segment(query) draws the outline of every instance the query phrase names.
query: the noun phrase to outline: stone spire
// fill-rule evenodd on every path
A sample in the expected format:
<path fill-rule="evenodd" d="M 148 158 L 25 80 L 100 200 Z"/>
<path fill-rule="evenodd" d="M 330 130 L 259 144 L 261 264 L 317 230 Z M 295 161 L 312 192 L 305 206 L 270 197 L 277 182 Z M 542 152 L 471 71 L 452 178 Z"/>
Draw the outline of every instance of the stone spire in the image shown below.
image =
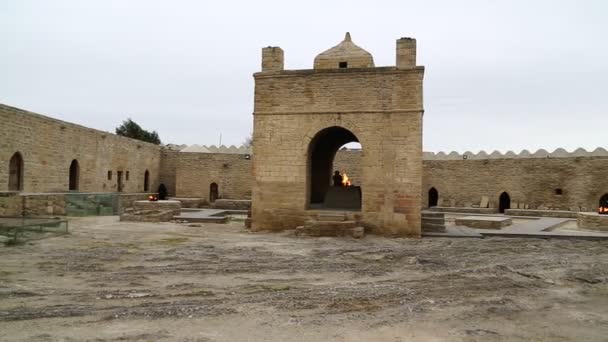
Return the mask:
<path fill-rule="evenodd" d="M 353 43 L 350 33 L 346 32 L 344 40 L 339 44 L 324 52 L 316 56 L 314 63 L 314 69 L 328 69 L 351 68 L 370 68 L 375 66 L 372 55 L 370 53 Z"/>

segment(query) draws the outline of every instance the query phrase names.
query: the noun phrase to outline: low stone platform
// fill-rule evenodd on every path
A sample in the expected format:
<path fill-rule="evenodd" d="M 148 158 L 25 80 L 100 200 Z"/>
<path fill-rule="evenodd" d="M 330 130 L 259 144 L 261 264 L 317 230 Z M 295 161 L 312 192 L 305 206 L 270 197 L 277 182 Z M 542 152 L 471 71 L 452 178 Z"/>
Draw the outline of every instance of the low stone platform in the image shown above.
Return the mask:
<path fill-rule="evenodd" d="M 436 212 L 422 211 L 421 216 L 422 232 L 445 232 L 446 228 L 445 223 L 445 214 L 440 212 Z"/>
<path fill-rule="evenodd" d="M 172 200 L 161 200 L 159 201 L 137 201 L 133 202 L 133 208 L 128 208 L 120 217 L 120 221 L 156 222 L 169 222 L 175 215 L 179 215 L 181 211 L 181 202 Z"/>
<path fill-rule="evenodd" d="M 364 227 L 359 226 L 355 221 L 346 221 L 346 215 L 334 214 L 319 214 L 316 218 L 312 218 L 306 221 L 304 226 L 296 227 L 295 235 L 300 235 L 318 237 L 332 237 L 351 236 L 354 238 L 362 238 L 365 232 Z"/>
<path fill-rule="evenodd" d="M 577 213 L 577 224 L 578 228 L 595 230 L 604 231 L 608 232 L 608 215 L 600 215 L 599 213 L 591 212 L 583 212 L 581 213 Z"/>
<path fill-rule="evenodd" d="M 577 212 L 562 210 L 550 210 L 528 209 L 505 209 L 505 215 L 514 216 L 523 216 L 544 217 L 548 217 L 569 218 L 577 218 Z"/>
<path fill-rule="evenodd" d="M 438 212 L 461 213 L 484 214 L 498 214 L 498 208 L 485 208 L 463 207 L 442 207 L 434 206 L 436 207 L 431 207 L 426 210 L 431 211 Z"/>
<path fill-rule="evenodd" d="M 362 208 L 361 207 L 361 188 L 358 186 L 340 187 L 332 186 L 328 188 L 323 205 L 328 208 L 358 209 Z"/>
<path fill-rule="evenodd" d="M 173 200 L 181 202 L 181 207 L 184 208 L 200 208 L 203 206 L 208 204 L 207 200 L 203 198 L 184 198 L 172 197 L 168 200 Z"/>
<path fill-rule="evenodd" d="M 241 210 L 249 210 L 251 207 L 251 200 L 245 200 L 225 199 L 217 199 L 215 202 L 211 203 L 211 208 L 216 209 Z"/>
<path fill-rule="evenodd" d="M 499 217 L 477 216 L 465 216 L 467 217 L 456 218 L 454 223 L 458 226 L 463 226 L 480 229 L 500 229 L 504 227 L 508 226 L 512 224 L 512 219 L 505 217 Z"/>

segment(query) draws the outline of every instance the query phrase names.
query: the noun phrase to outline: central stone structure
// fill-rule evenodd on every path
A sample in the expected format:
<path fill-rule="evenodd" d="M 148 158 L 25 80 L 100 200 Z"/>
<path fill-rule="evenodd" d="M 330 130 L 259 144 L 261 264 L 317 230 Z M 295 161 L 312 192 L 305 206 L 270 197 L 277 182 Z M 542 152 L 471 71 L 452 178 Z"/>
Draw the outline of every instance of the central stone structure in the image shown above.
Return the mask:
<path fill-rule="evenodd" d="M 397 40 L 396 67 L 375 67 L 372 55 L 353 43 L 348 32 L 343 42 L 315 57 L 313 70 L 284 70 L 284 51 L 278 47 L 267 47 L 262 50 L 262 72 L 254 73 L 255 83 L 253 166 L 254 184 L 252 198 L 252 230 L 283 230 L 302 226 L 308 219 L 326 211 L 341 212 L 340 204 L 330 208 L 326 206 L 325 197 L 331 185 L 333 160 L 338 149 L 347 143 L 356 142 L 361 144 L 362 152 L 360 185 L 361 207 L 348 210 L 368 232 L 391 236 L 421 236 L 422 124 L 423 109 L 422 92 L 424 68 L 416 65 L 416 41 L 408 37 Z"/>

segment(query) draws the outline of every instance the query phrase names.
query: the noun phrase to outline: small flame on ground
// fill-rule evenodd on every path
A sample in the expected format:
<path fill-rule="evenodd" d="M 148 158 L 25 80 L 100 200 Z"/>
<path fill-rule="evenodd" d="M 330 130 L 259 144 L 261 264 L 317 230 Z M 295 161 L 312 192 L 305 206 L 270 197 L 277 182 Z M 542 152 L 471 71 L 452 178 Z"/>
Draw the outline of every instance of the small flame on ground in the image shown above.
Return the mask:
<path fill-rule="evenodd" d="M 155 195 L 151 195 L 148 197 L 149 201 L 158 201 L 158 197 Z"/>
<path fill-rule="evenodd" d="M 599 207 L 598 212 L 600 214 L 607 214 L 608 216 L 608 207 Z"/>
<path fill-rule="evenodd" d="M 343 173 L 342 176 L 342 184 L 344 187 L 348 187 L 352 185 L 352 184 L 346 173 Z"/>

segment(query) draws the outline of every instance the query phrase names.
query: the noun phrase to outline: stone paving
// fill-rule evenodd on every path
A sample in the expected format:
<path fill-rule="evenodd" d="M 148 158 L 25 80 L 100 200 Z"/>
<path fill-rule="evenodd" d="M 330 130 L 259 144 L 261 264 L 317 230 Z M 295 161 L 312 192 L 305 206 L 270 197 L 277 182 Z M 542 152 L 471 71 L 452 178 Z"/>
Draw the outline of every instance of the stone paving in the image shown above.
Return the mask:
<path fill-rule="evenodd" d="M 500 217 L 509 217 L 513 219 L 526 219 L 523 222 L 513 223 L 513 225 L 498 230 L 478 229 L 455 225 L 446 226 L 446 232 L 429 232 L 423 233 L 423 237 L 475 237 L 482 238 L 488 236 L 513 237 L 546 238 L 586 239 L 597 240 L 608 239 L 608 233 L 595 232 L 583 230 L 571 231 L 559 231 L 554 229 L 572 220 L 571 218 L 533 217 L 503 216 L 505 215 L 480 215 L 477 216 Z M 472 215 L 469 213 L 463 213 L 463 215 Z"/>

